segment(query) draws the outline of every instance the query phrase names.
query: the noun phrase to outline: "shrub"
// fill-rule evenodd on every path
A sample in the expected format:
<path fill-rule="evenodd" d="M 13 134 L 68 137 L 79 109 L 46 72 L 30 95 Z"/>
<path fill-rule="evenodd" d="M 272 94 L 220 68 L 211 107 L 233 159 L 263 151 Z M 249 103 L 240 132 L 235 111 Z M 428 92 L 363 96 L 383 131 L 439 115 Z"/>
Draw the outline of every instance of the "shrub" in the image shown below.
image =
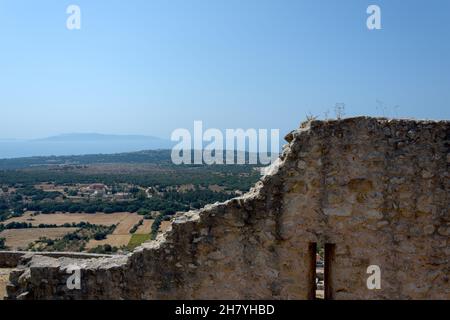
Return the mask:
<path fill-rule="evenodd" d="M 110 214 L 115 212 L 114 208 L 110 207 L 107 207 L 103 209 L 103 212 L 106 214 Z"/>
<path fill-rule="evenodd" d="M 5 240 L 5 238 L 0 238 L 0 249 L 6 249 Z"/>
<path fill-rule="evenodd" d="M 136 212 L 140 215 L 141 215 L 145 216 L 148 215 L 150 211 L 148 209 L 142 208 L 140 209 Z"/>
<path fill-rule="evenodd" d="M 152 240 L 156 239 L 156 237 L 158 233 L 161 223 L 162 222 L 164 218 L 164 214 L 161 214 L 157 216 L 154 221 L 151 228 L 151 238 Z"/>
<path fill-rule="evenodd" d="M 110 244 L 106 244 L 104 245 L 100 245 L 96 247 L 91 249 L 88 251 L 89 253 L 106 254 L 114 253 L 118 251 L 118 248 L 114 246 L 108 245 Z"/>
<path fill-rule="evenodd" d="M 97 232 L 96 234 L 95 232 L 94 239 L 97 240 L 101 240 L 106 239 L 106 235 L 108 235 L 104 232 Z"/>
<path fill-rule="evenodd" d="M 140 226 L 143 224 L 143 219 L 141 219 L 138 223 L 133 226 L 129 231 L 130 234 L 134 234 L 137 230 L 139 227 Z"/>

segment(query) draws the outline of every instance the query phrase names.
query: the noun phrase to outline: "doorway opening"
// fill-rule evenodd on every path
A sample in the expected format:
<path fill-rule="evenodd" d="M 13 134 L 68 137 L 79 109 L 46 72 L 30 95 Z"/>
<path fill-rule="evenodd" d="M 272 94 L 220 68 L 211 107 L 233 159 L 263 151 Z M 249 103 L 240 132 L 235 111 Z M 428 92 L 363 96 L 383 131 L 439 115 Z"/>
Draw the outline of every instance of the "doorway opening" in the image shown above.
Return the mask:
<path fill-rule="evenodd" d="M 310 283 L 309 296 L 310 299 L 333 299 L 332 278 L 333 266 L 335 250 L 335 244 L 329 243 L 309 243 L 309 251 L 310 263 L 309 274 Z"/>

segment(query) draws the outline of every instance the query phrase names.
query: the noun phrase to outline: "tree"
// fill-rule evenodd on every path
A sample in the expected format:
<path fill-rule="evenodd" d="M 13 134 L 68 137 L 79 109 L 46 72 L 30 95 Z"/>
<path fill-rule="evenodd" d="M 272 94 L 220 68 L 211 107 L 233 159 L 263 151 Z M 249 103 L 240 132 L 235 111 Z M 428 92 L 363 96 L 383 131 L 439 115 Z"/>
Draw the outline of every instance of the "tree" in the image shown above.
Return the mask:
<path fill-rule="evenodd" d="M 148 214 L 149 214 L 150 211 L 148 209 L 142 208 L 140 209 L 136 212 L 140 215 L 144 215 L 144 216 Z"/>
<path fill-rule="evenodd" d="M 0 238 L 0 249 L 6 249 L 5 240 L 5 238 Z"/>
<path fill-rule="evenodd" d="M 142 201 L 146 199 L 147 197 L 147 193 L 146 195 L 145 191 L 141 190 L 140 189 L 136 196 L 137 199 Z"/>
<path fill-rule="evenodd" d="M 159 214 L 155 219 L 151 227 L 151 238 L 152 240 L 156 239 L 156 237 L 158 233 L 161 223 L 162 222 L 164 218 L 164 214 Z"/>
<path fill-rule="evenodd" d="M 98 233 L 95 233 L 94 238 L 96 241 L 97 239 L 97 241 L 106 239 L 106 235 L 105 232 L 97 232 Z"/>

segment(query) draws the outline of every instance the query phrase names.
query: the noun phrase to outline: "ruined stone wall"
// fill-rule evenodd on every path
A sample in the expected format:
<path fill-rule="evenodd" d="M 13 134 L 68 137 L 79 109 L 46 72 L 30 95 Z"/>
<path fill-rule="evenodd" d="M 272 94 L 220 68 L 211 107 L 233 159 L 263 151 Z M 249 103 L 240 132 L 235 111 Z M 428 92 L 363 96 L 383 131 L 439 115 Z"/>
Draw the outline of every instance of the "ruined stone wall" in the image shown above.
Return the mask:
<path fill-rule="evenodd" d="M 268 169 L 266 175 L 244 196 L 187 213 L 175 219 L 171 229 L 154 241 L 146 243 L 127 256 L 83 260 L 32 256 L 10 275 L 9 298 L 32 299 L 311 299 L 311 281 L 314 263 L 310 250 L 311 243 L 332 243 L 335 249 L 331 265 L 330 296 L 336 299 L 450 299 L 450 262 L 449 174 L 450 154 L 449 146 L 450 122 L 390 120 L 360 117 L 333 121 L 312 121 L 287 136 L 288 144 L 277 162 Z M 381 290 L 368 290 L 366 268 L 374 264 L 381 267 Z M 68 290 L 66 267 L 77 264 L 81 269 L 81 290 Z"/>
<path fill-rule="evenodd" d="M 29 260 L 32 255 L 41 255 L 55 258 L 64 257 L 69 257 L 79 259 L 88 259 L 104 257 L 111 257 L 111 255 L 103 254 L 80 253 L 74 252 L 38 252 L 16 251 L 10 251 L 2 250 L 0 253 L 0 268 L 13 268 L 17 267 L 20 263 L 21 259 L 25 258 L 25 259 Z"/>
<path fill-rule="evenodd" d="M 405 299 L 450 298 L 449 195 L 449 133 L 449 122 L 377 121 L 370 119 L 349 119 L 348 121 L 327 123 L 313 123 L 307 134 L 295 133 L 298 143 L 291 145 L 293 160 L 284 179 L 283 220 L 282 237 L 291 243 L 292 247 L 301 245 L 304 251 L 308 242 L 326 242 L 335 244 L 335 258 L 332 264 L 332 279 L 333 296 L 338 299 L 373 298 L 396 298 Z M 368 290 L 366 284 L 368 265 L 379 265 L 382 272 L 381 290 Z"/>
<path fill-rule="evenodd" d="M 24 254 L 16 251 L 0 251 L 0 268 L 14 268 L 18 266 L 21 258 Z"/>

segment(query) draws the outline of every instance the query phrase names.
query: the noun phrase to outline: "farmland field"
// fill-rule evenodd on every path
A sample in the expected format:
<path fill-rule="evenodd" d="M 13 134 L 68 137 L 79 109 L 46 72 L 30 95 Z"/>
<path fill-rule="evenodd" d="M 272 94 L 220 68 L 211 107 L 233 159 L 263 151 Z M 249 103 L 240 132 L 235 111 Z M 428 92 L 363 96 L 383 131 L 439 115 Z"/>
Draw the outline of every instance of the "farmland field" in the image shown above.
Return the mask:
<path fill-rule="evenodd" d="M 138 234 L 150 234 L 151 232 L 151 227 L 154 221 L 153 219 L 148 219 L 150 220 L 144 220 L 142 225 L 140 226 L 139 227 L 135 233 Z"/>
<path fill-rule="evenodd" d="M 146 220 L 148 219 L 143 220 L 143 223 L 137 230 L 134 234 L 130 234 L 129 231 L 139 220 L 131 219 L 131 218 L 125 222 L 127 223 L 122 223 L 123 228 L 116 228 L 114 232 L 110 235 L 108 235 L 106 239 L 102 240 L 90 240 L 85 249 L 91 249 L 101 245 L 109 244 L 109 245 L 118 247 L 127 246 L 131 250 L 145 241 L 150 239 L 151 228 L 154 221 L 153 219 Z M 171 225 L 170 221 L 163 221 L 160 226 L 159 232 L 165 231 Z"/>
<path fill-rule="evenodd" d="M 171 225 L 171 222 L 169 221 L 162 221 L 159 231 L 162 232 L 166 231 Z"/>
<path fill-rule="evenodd" d="M 119 229 L 123 230 L 127 228 L 129 229 L 143 217 L 141 217 L 135 213 L 121 212 L 108 214 L 102 213 L 87 214 L 85 213 L 69 213 L 41 214 L 32 216 L 33 212 L 27 212 L 22 216 L 9 219 L 4 223 L 15 222 L 25 222 L 30 223 L 34 226 L 41 224 L 51 224 L 62 225 L 65 223 L 71 223 L 88 222 L 92 224 L 105 225 L 122 224 Z"/>
<path fill-rule="evenodd" d="M 127 246 L 132 236 L 128 231 L 144 217 L 132 213 L 128 213 L 124 217 L 120 217 L 121 219 L 118 225 L 112 234 L 108 235 L 106 239 L 100 240 L 91 239 L 85 248 L 90 249 L 95 248 L 96 246 L 108 244 L 112 246 L 120 247 Z"/>
<path fill-rule="evenodd" d="M 128 233 L 126 234 L 119 234 L 121 235 L 114 234 L 108 235 L 106 239 L 100 240 L 91 239 L 86 245 L 86 249 L 91 249 L 101 245 L 109 244 L 109 245 L 117 247 L 127 246 L 132 236 L 132 235 Z"/>
<path fill-rule="evenodd" d="M 135 233 L 137 235 L 150 235 L 154 219 L 145 219 L 136 213 L 124 212 L 110 213 L 112 214 L 98 213 L 91 214 L 85 213 L 67 213 L 41 214 L 35 215 L 35 213 L 29 211 L 22 215 L 23 216 L 8 219 L 5 223 L 18 222 L 22 223 L 24 222 L 29 223 L 36 227 L 41 224 L 62 226 L 67 223 L 71 224 L 74 223 L 86 222 L 97 225 L 102 225 L 106 226 L 117 225 L 112 234 L 107 235 L 106 239 L 99 240 L 91 239 L 86 245 L 86 250 L 92 249 L 98 246 L 107 244 L 118 248 L 128 246 L 133 236 L 129 231 L 143 219 L 142 225 L 139 226 Z M 57 228 L 41 228 L 11 229 L 5 230 L 0 233 L 1 237 L 5 238 L 6 245 L 11 250 L 26 249 L 28 244 L 37 240 L 42 237 L 53 239 L 60 238 L 69 233 L 74 232 L 78 228 L 69 228 L 59 227 Z M 170 221 L 162 221 L 160 228 L 160 232 L 165 231 L 170 225 Z"/>
<path fill-rule="evenodd" d="M 88 222 L 92 224 L 111 226 L 110 225 L 116 224 L 117 226 L 113 233 L 103 240 L 97 240 L 91 239 L 86 246 L 86 249 L 92 249 L 99 245 L 107 244 L 118 247 L 127 246 L 131 238 L 129 231 L 132 227 L 140 221 L 143 217 L 135 213 L 123 212 L 109 214 L 99 213 L 92 214 L 80 213 L 75 213 L 71 214 L 67 213 L 45 214 L 33 215 L 33 212 L 26 212 L 23 216 L 9 219 L 5 223 L 16 222 L 23 222 L 30 223 L 34 226 L 41 224 L 51 224 L 62 225 L 66 223 L 73 223 Z M 40 237 L 55 238 L 61 237 L 68 233 L 76 230 L 76 228 L 35 228 L 31 229 L 16 229 L 4 230 L 0 235 L 6 239 L 6 245 L 11 249 L 26 248 L 28 244 L 39 239 Z M 141 233 L 151 229 L 151 224 L 154 220 L 144 220 L 144 224 L 139 228 Z"/>
<path fill-rule="evenodd" d="M 118 235 L 129 234 L 129 230 L 136 224 L 141 220 L 143 219 L 143 217 L 135 213 L 130 213 L 120 216 L 119 215 L 120 219 L 121 220 L 117 221 L 118 225 L 113 233 L 113 235 Z"/>
<path fill-rule="evenodd" d="M 5 239 L 5 243 L 8 248 L 12 250 L 26 249 L 29 243 L 39 240 L 39 238 L 44 237 L 51 239 L 55 239 L 60 238 L 69 233 L 74 232 L 78 228 L 31 228 L 27 229 L 13 229 L 5 230 L 0 233 L 0 237 Z"/>
<path fill-rule="evenodd" d="M 91 240 L 86 244 L 86 249 L 92 249 L 99 245 L 110 244 L 108 245 L 119 247 L 128 245 L 131 238 L 129 231 L 143 217 L 135 213 L 123 212 L 118 212 L 109 214 L 101 213 L 88 214 L 86 213 L 66 213 L 44 214 L 35 215 L 31 212 L 27 212 L 23 216 L 7 220 L 6 222 L 25 222 L 30 223 L 34 226 L 41 224 L 51 224 L 62 225 L 65 223 L 71 223 L 88 222 L 93 224 L 109 226 L 116 223 L 117 227 L 112 234 L 107 236 L 107 239 L 101 240 Z M 11 249 L 26 248 L 28 244 L 39 239 L 39 237 L 45 237 L 50 238 L 63 236 L 68 233 L 76 230 L 76 228 L 34 228 L 32 229 L 15 229 L 3 231 L 0 235 L 6 239 L 6 245 Z"/>
<path fill-rule="evenodd" d="M 128 245 L 129 250 L 132 250 L 143 243 L 144 242 L 149 240 L 150 239 L 150 235 L 148 234 L 133 234 Z"/>
<path fill-rule="evenodd" d="M 15 159 L 0 159 L 0 242 L 7 250 L 22 249 L 37 251 L 87 251 L 95 253 L 116 253 L 127 252 L 130 242 L 132 246 L 144 240 L 139 235 L 154 237 L 156 232 L 151 228 L 158 226 L 158 232 L 164 232 L 170 225 L 169 220 L 176 214 L 201 208 L 209 203 L 222 202 L 241 194 L 250 188 L 260 177 L 259 166 L 250 165 L 210 166 L 174 165 L 171 160 L 171 150 L 146 151 L 107 155 L 103 154 L 78 156 L 45 157 L 35 157 Z"/>

